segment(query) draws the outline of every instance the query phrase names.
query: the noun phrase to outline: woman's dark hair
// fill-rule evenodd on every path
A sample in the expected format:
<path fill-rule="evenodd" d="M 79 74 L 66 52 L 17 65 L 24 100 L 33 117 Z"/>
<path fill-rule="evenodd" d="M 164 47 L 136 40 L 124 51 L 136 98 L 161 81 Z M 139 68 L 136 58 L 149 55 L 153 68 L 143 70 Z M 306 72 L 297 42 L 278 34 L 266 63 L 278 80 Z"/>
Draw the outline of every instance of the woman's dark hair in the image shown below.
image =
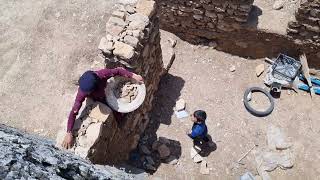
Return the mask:
<path fill-rule="evenodd" d="M 194 115 L 195 118 L 199 121 L 205 121 L 207 117 L 206 112 L 202 110 L 199 110 L 195 111 L 193 115 Z"/>

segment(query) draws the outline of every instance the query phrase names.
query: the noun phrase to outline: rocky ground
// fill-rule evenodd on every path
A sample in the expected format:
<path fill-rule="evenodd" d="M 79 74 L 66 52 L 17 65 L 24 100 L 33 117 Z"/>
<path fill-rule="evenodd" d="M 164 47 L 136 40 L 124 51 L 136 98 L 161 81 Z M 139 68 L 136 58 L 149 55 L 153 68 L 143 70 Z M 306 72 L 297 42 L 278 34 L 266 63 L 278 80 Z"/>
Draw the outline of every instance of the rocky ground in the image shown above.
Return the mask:
<path fill-rule="evenodd" d="M 17 129 L 11 128 L 0 124 L 0 179 L 10 180 L 13 179 L 84 179 L 127 179 L 145 179 L 143 174 L 138 175 L 128 174 L 121 170 L 108 166 L 94 165 L 74 155 L 74 154 L 59 150 L 54 147 L 53 141 L 48 140 L 19 132 Z"/>
<path fill-rule="evenodd" d="M 261 118 L 256 117 L 247 112 L 242 101 L 245 89 L 252 86 L 266 87 L 263 83 L 264 73 L 258 78 L 255 71 L 257 65 L 262 64 L 269 65 L 260 59 L 245 59 L 220 52 L 205 46 L 196 46 L 180 40 L 175 36 L 162 30 L 161 35 L 163 45 L 162 49 L 164 54 L 169 54 L 171 46 L 168 39 L 178 39 L 177 44 L 174 49 L 176 58 L 168 74 L 163 77 L 156 101 L 155 108 L 151 117 L 151 122 L 140 144 L 140 157 L 147 164 L 151 162 L 146 157 L 150 157 L 155 161 L 153 167 L 157 169 L 149 179 L 234 179 L 248 171 L 257 176 L 256 159 L 261 151 L 265 150 L 269 145 L 267 141 L 268 131 L 272 126 L 278 127 L 292 145 L 289 149 L 295 162 L 291 169 L 283 170 L 279 168 L 269 173 L 272 179 L 313 179 L 319 175 L 320 167 L 317 162 L 320 158 L 317 154 L 320 144 L 318 138 L 320 127 L 317 121 L 320 115 L 316 107 L 320 105 L 320 97 L 311 99 L 307 93 L 300 91 L 296 93 L 290 90 L 282 90 L 280 98 L 275 99 L 275 108 L 271 115 Z M 186 102 L 186 108 L 189 113 L 201 108 L 206 111 L 208 115 L 207 123 L 210 135 L 217 148 L 212 148 L 204 157 L 210 170 L 210 175 L 200 175 L 200 164 L 194 163 L 190 156 L 191 140 L 185 134 L 186 129 L 191 128 L 192 124 L 189 118 L 177 119 L 174 113 L 175 102 L 182 97 Z M 157 138 L 161 144 L 165 144 L 172 151 L 169 157 L 160 159 L 162 153 L 156 147 L 153 151 L 152 145 Z M 237 161 L 254 146 L 253 150 L 237 164 Z M 147 147 L 150 152 L 142 150 Z"/>

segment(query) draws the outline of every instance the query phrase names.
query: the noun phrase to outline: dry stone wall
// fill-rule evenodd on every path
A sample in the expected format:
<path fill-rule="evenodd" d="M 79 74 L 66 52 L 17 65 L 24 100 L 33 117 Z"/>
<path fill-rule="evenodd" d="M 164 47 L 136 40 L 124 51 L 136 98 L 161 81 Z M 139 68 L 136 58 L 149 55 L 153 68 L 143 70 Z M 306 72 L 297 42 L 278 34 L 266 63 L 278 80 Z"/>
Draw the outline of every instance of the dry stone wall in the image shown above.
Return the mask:
<path fill-rule="evenodd" d="M 152 104 L 161 76 L 164 71 L 161 53 L 159 25 L 159 20 L 157 16 L 156 5 L 154 1 L 150 0 L 139 0 L 135 6 L 119 6 L 118 10 L 114 11 L 112 16 L 106 24 L 106 37 L 102 37 L 99 47 L 102 51 L 106 58 L 106 67 L 124 66 L 134 72 L 143 76 L 147 91 L 144 103 L 135 111 L 124 115 L 121 121 L 117 123 L 117 128 L 107 129 L 107 131 L 112 131 L 113 136 L 109 138 L 109 147 L 106 149 L 108 157 L 105 161 L 109 163 L 117 162 L 128 159 L 129 153 L 131 150 L 135 149 L 142 134 L 149 121 L 148 113 L 152 108 Z"/>
<path fill-rule="evenodd" d="M 276 57 L 280 53 L 284 53 L 294 57 L 298 58 L 300 53 L 305 53 L 308 59 L 309 65 L 316 67 L 320 67 L 319 24 L 319 0 L 310 0 L 302 5 L 296 15 L 298 21 L 289 23 L 288 35 L 277 34 L 266 30 L 259 29 L 247 21 L 247 19 L 253 19 L 256 17 L 248 17 L 253 6 L 253 0 L 229 0 L 225 1 L 219 0 L 179 0 L 175 1 L 169 0 L 156 0 L 159 11 L 160 27 L 163 29 L 174 33 L 182 39 L 195 44 L 205 44 L 226 52 L 248 58 L 253 58 Z"/>
<path fill-rule="evenodd" d="M 302 4 L 296 13 L 296 21 L 290 22 L 288 26 L 287 32 L 289 36 L 302 42 L 303 43 L 312 43 L 318 46 L 320 46 L 320 1 L 318 0 L 310 0 Z"/>
<path fill-rule="evenodd" d="M 155 6 L 155 2 L 151 0 L 140 0 L 134 5 L 129 5 L 119 4 L 106 24 L 106 35 L 102 37 L 98 47 L 103 54 L 107 68 L 124 67 L 131 71 L 143 76 L 146 87 L 146 95 L 144 103 L 138 109 L 131 113 L 123 114 L 121 120 L 114 118 L 112 111 L 105 105 L 101 103 L 91 102 L 87 99 L 87 105 L 78 119 L 74 128 L 76 139 L 75 146 L 70 150 L 82 157 L 90 159 L 92 162 L 102 164 L 112 164 L 128 159 L 129 154 L 137 145 L 140 138 L 149 121 L 148 113 L 152 108 L 152 102 L 160 80 L 160 77 L 164 71 L 163 66 L 160 43 L 159 23 Z M 57 143 L 61 142 L 65 131 L 58 134 Z"/>
<path fill-rule="evenodd" d="M 173 32 L 177 33 L 184 34 L 183 36 L 189 40 L 193 41 L 199 37 L 203 37 L 209 39 L 214 39 L 218 37 L 220 33 L 226 33 L 235 31 L 240 29 L 247 21 L 248 15 L 250 11 L 252 6 L 253 0 L 195 0 L 191 1 L 181 0 L 177 1 L 167 0 L 158 0 L 157 2 L 159 10 L 159 15 L 161 22 L 161 28 Z"/>

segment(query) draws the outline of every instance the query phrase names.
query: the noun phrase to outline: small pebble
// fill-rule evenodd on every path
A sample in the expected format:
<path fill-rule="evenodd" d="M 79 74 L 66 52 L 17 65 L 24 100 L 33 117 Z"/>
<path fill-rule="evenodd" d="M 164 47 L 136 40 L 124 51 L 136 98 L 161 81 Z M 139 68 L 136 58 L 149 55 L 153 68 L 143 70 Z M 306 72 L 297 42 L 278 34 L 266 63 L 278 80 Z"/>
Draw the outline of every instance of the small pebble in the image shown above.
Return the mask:
<path fill-rule="evenodd" d="M 230 72 L 232 72 L 236 71 L 236 67 L 233 65 L 229 68 Z"/>

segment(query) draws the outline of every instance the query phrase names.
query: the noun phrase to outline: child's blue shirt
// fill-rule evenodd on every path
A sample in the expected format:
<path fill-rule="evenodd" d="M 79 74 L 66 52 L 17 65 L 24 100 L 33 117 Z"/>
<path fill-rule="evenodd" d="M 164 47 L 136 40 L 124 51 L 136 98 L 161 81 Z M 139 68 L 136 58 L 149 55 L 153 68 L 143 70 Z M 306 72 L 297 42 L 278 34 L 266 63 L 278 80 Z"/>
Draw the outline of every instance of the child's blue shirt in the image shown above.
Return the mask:
<path fill-rule="evenodd" d="M 206 137 L 206 136 L 208 132 L 207 127 L 205 123 L 206 122 L 201 123 L 194 123 L 192 127 L 192 131 L 191 134 L 188 135 L 193 139 L 197 137 L 202 138 Z"/>

